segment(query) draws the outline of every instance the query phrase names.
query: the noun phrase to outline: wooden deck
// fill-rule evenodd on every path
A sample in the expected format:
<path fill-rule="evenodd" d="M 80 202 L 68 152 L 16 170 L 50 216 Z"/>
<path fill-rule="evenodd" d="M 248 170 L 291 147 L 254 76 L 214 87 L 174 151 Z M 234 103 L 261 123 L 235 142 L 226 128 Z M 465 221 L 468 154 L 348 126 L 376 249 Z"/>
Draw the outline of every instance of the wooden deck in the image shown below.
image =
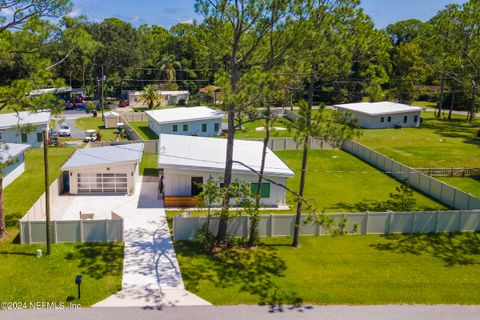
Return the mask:
<path fill-rule="evenodd" d="M 201 200 L 194 197 L 180 196 L 165 196 L 164 199 L 164 203 L 166 207 L 196 207 L 200 205 L 201 204 Z"/>

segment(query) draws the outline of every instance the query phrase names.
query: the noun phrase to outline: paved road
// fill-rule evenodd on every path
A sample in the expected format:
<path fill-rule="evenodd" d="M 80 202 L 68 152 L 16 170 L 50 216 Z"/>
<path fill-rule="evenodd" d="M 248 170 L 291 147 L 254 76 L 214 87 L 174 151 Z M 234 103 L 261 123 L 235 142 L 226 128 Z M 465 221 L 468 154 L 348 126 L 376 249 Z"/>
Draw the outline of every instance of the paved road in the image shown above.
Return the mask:
<path fill-rule="evenodd" d="M 205 319 L 212 320 L 284 320 L 288 319 L 303 320 L 416 320 L 479 320 L 480 306 L 436 305 L 438 306 L 422 305 L 350 306 L 313 306 L 301 308 L 272 308 L 268 306 L 249 306 L 241 305 L 235 306 L 214 307 L 210 306 L 183 307 L 141 308 L 95 308 L 76 310 L 23 310 L 19 311 L 9 310 L 0 312 L 3 319 L 16 320 L 32 319 L 39 320 L 63 320 L 92 319 L 113 320 L 124 319 L 147 320 L 157 319 L 184 320 L 190 319 L 201 320 Z"/>

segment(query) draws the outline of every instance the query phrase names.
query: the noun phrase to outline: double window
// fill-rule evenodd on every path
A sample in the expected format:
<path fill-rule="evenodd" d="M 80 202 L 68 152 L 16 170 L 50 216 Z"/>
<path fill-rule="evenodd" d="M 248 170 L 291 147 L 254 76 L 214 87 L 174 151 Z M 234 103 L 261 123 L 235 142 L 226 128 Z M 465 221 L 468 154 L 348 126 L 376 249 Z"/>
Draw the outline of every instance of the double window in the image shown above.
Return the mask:
<path fill-rule="evenodd" d="M 176 124 L 174 124 L 172 130 L 174 132 L 178 132 L 178 125 Z"/>
<path fill-rule="evenodd" d="M 43 133 L 41 133 L 37 132 L 37 142 L 42 142 L 43 140 Z"/>
<path fill-rule="evenodd" d="M 407 123 L 408 121 L 408 116 L 404 116 L 403 121 L 403 123 Z"/>
<path fill-rule="evenodd" d="M 384 117 L 381 117 L 380 121 L 382 122 L 380 123 L 384 123 L 385 121 Z"/>
<path fill-rule="evenodd" d="M 187 132 L 188 130 L 188 124 L 183 124 L 183 132 Z"/>
<path fill-rule="evenodd" d="M 387 122 L 391 122 L 392 119 L 391 116 L 388 116 L 387 118 Z"/>
<path fill-rule="evenodd" d="M 202 124 L 202 132 L 205 132 L 203 133 L 207 132 L 207 124 Z"/>
<path fill-rule="evenodd" d="M 220 130 L 220 124 L 219 123 L 215 123 L 214 126 L 214 131 L 217 132 Z"/>
<path fill-rule="evenodd" d="M 21 139 L 22 143 L 27 143 L 28 141 L 28 134 L 26 133 L 21 133 Z"/>

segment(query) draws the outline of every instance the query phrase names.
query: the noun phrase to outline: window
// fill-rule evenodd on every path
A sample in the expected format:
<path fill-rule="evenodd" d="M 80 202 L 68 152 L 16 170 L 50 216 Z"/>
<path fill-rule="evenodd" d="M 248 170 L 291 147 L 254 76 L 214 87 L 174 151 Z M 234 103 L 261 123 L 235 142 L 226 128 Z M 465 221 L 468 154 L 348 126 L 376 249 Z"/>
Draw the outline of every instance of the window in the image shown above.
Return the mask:
<path fill-rule="evenodd" d="M 186 132 L 188 131 L 188 124 L 184 124 L 183 127 L 183 131 Z"/>
<path fill-rule="evenodd" d="M 0 132 L 0 141 L 3 141 L 3 132 Z"/>
<path fill-rule="evenodd" d="M 404 116 L 403 121 L 403 123 L 407 123 L 408 121 L 408 116 Z"/>
<path fill-rule="evenodd" d="M 202 132 L 207 132 L 207 124 L 202 124 Z"/>
<path fill-rule="evenodd" d="M 385 121 L 384 117 L 381 117 L 380 121 L 382 122 L 380 123 L 384 123 L 384 119 Z"/>
<path fill-rule="evenodd" d="M 388 116 L 387 118 L 387 122 L 391 122 L 391 116 Z"/>
<path fill-rule="evenodd" d="M 215 123 L 214 126 L 214 131 L 217 132 L 220 130 L 220 124 L 219 123 Z"/>
<path fill-rule="evenodd" d="M 270 183 L 262 183 L 260 193 L 261 198 L 269 198 L 270 196 Z M 256 194 L 258 186 L 258 183 L 251 183 L 251 192 L 255 194 Z"/>
<path fill-rule="evenodd" d="M 178 130 L 178 125 L 174 124 L 176 125 L 173 125 L 173 129 L 172 130 L 173 132 L 177 132 Z"/>
<path fill-rule="evenodd" d="M 417 123 L 418 121 L 418 115 L 415 115 L 414 118 L 414 123 Z"/>
<path fill-rule="evenodd" d="M 38 133 L 37 131 L 37 142 L 42 142 L 43 140 L 43 133 Z"/>
<path fill-rule="evenodd" d="M 21 135 L 21 139 L 22 143 L 27 143 L 28 139 L 28 137 L 27 133 L 22 133 Z"/>

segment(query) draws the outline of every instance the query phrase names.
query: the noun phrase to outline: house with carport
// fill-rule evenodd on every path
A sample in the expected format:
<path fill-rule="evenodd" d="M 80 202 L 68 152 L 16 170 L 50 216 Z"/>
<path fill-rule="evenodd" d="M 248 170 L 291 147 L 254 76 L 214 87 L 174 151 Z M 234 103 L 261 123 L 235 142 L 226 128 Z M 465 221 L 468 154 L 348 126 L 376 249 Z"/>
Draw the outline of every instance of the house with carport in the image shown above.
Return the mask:
<path fill-rule="evenodd" d="M 88 194 L 134 194 L 136 185 L 139 180 L 139 165 L 142 156 L 144 145 L 143 143 L 136 143 L 132 144 L 120 144 L 102 147 L 78 149 L 65 163 L 62 167 L 63 174 L 64 192 L 68 192 L 75 195 Z"/>
<path fill-rule="evenodd" d="M 50 111 L 41 111 L 35 112 L 24 111 L 16 113 L 10 113 L 0 114 L 0 143 L 28 144 L 34 148 L 38 148 L 43 147 L 43 133 L 45 130 L 49 131 L 49 124 L 51 116 Z"/>
<path fill-rule="evenodd" d="M 217 136 L 221 134 L 222 130 L 222 120 L 224 116 L 223 112 L 202 106 L 197 107 L 185 107 L 157 110 L 151 110 L 144 112 L 148 116 L 149 126 L 157 135 L 164 134 L 184 135 L 195 136 L 202 136 L 206 137 L 211 136 Z"/>
<path fill-rule="evenodd" d="M 227 140 L 223 139 L 202 137 L 194 137 L 177 135 L 161 134 L 159 140 L 158 167 L 163 170 L 161 189 L 166 206 L 194 206 L 196 202 L 196 197 L 201 191 L 201 184 L 207 182 L 209 178 L 217 179 L 223 177 L 225 168 L 225 159 Z M 286 190 L 278 185 L 286 185 L 287 178 L 294 176 L 294 172 L 271 150 L 267 148 L 264 175 L 274 182 L 264 181 L 261 187 L 261 205 L 271 207 L 286 207 Z M 260 171 L 263 143 L 257 141 L 235 140 L 234 145 L 234 160 L 233 169 L 232 181 L 238 180 L 251 184 L 252 191 L 258 189 L 258 175 L 249 168 Z"/>
<path fill-rule="evenodd" d="M 338 112 L 351 112 L 355 118 L 359 120 L 359 124 L 362 128 L 371 129 L 396 128 L 412 128 L 419 127 L 420 123 L 420 114 L 423 108 L 385 101 L 384 101 L 382 102 L 364 102 L 334 105 Z"/>

